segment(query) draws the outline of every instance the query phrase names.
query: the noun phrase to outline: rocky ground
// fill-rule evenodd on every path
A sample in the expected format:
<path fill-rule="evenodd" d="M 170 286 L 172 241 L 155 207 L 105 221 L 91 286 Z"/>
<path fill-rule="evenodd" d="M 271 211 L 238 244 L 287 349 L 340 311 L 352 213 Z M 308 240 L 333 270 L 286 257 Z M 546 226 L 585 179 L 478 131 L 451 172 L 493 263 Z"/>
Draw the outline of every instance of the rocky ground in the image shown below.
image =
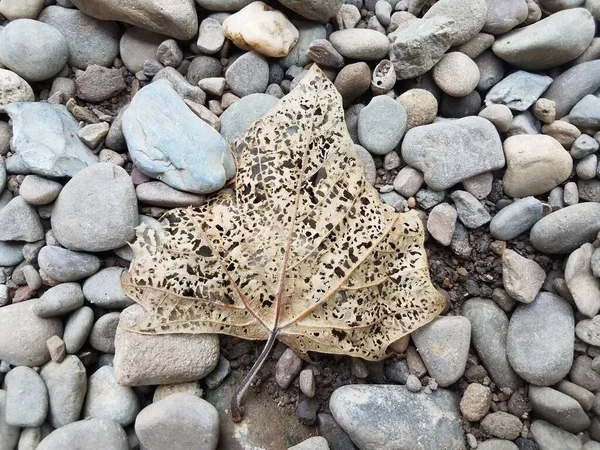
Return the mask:
<path fill-rule="evenodd" d="M 0 450 L 66 449 L 227 450 L 428 450 L 477 448 L 483 450 L 600 450 L 600 86 L 600 38 L 596 37 L 600 0 L 273 0 L 265 3 L 248 0 L 0 0 Z M 205 196 L 224 187 L 236 171 L 226 147 L 300 81 L 311 63 L 319 63 L 343 97 L 347 124 L 370 181 L 379 190 L 382 200 L 400 211 L 416 208 L 427 221 L 429 258 L 433 283 L 449 299 L 447 310 L 435 321 L 392 345 L 389 359 L 378 363 L 320 354 L 309 365 L 280 343 L 246 395 L 246 416 L 241 424 L 232 424 L 227 413 L 230 396 L 261 350 L 260 343 L 213 335 L 140 335 L 124 329 L 144 314 L 122 291 L 119 278 L 133 257 L 127 244 L 135 238 L 134 228 L 141 222 L 160 234 L 160 217 L 168 208 L 203 204 Z"/>

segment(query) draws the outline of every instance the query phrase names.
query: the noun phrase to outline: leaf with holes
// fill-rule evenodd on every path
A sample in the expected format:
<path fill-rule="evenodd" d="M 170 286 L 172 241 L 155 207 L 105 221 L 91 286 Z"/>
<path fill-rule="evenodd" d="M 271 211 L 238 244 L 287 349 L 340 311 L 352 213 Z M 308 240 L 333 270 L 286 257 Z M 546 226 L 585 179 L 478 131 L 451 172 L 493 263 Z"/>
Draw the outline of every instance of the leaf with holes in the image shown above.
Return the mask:
<path fill-rule="evenodd" d="M 399 214 L 380 201 L 377 191 L 366 181 L 362 164 L 357 156 L 345 125 L 341 99 L 333 85 L 317 67 L 313 66 L 297 87 L 264 117 L 254 123 L 234 146 L 238 167 L 234 191 L 225 189 L 199 207 L 171 210 L 164 216 L 166 227 L 160 237 L 146 229 L 139 229 L 132 265 L 122 282 L 125 292 L 145 308 L 148 316 L 132 330 L 145 333 L 222 333 L 246 339 L 267 340 L 265 349 L 232 401 L 232 417 L 237 421 L 242 417 L 238 402 L 277 339 L 306 358 L 310 351 L 356 356 L 369 360 L 384 359 L 389 344 L 432 320 L 443 310 L 444 300 L 431 284 L 424 245 L 423 225 L 415 212 Z"/>

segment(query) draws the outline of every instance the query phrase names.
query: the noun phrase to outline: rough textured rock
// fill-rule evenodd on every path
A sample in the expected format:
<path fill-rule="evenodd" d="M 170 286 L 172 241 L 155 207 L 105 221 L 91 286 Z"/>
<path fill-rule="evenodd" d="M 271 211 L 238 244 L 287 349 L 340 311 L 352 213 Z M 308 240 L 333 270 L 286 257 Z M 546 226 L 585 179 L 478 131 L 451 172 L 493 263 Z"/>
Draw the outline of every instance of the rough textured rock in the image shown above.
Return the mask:
<path fill-rule="evenodd" d="M 332 17 L 334 17 L 340 9 L 344 1 L 342 0 L 281 0 L 282 4 L 301 15 L 309 19 L 319 21 L 325 21 Z"/>
<path fill-rule="evenodd" d="M 577 433 L 586 429 L 590 426 L 590 420 L 579 403 L 573 398 L 552 388 L 546 387 L 532 386 L 529 387 L 528 394 L 533 410 L 539 418 L 546 420 L 563 429 L 573 433 Z"/>
<path fill-rule="evenodd" d="M 452 448 L 458 450 L 466 449 L 460 422 L 458 399 L 449 391 L 439 389 L 429 394 L 410 393 L 404 386 L 380 385 L 347 385 L 336 389 L 330 399 L 330 409 L 337 422 L 350 436 L 353 442 L 362 450 L 379 450 L 389 448 L 391 442 L 398 448 L 411 448 L 416 441 L 425 448 Z"/>
<path fill-rule="evenodd" d="M 36 242 L 43 238 L 44 231 L 38 215 L 35 209 L 30 205 L 20 196 L 18 196 L 9 201 L 0 211 L 0 238 L 4 241 L 15 241 Z"/>
<path fill-rule="evenodd" d="M 30 85 L 22 78 L 10 70 L 0 69 L 0 112 L 4 112 L 4 106 L 16 102 L 31 102 L 35 101 L 34 93 Z"/>
<path fill-rule="evenodd" d="M 440 0 L 431 7 L 423 17 L 424 19 L 428 19 L 436 17 L 447 17 L 455 21 L 452 27 L 452 45 L 459 45 L 468 41 L 476 35 L 483 27 L 487 19 L 488 8 L 485 0 L 464 1 Z"/>
<path fill-rule="evenodd" d="M 506 291 L 513 299 L 523 303 L 529 303 L 533 301 L 540 290 L 546 277 L 546 273 L 534 260 L 523 257 L 513 250 L 505 249 L 502 255 L 502 272 L 503 284 Z"/>
<path fill-rule="evenodd" d="M 76 0 L 72 3 L 86 14 L 101 20 L 112 20 L 125 22 L 153 32 L 167 35 L 177 39 L 186 40 L 191 38 L 198 32 L 198 21 L 194 0 L 172 0 L 167 3 L 157 0 L 146 1 L 142 0 Z"/>
<path fill-rule="evenodd" d="M 256 93 L 244 97 L 238 100 L 232 105 L 226 109 L 220 117 L 221 123 L 220 133 L 227 141 L 231 143 L 242 136 L 250 125 L 264 115 L 278 103 L 278 99 L 272 95 Z"/>
<path fill-rule="evenodd" d="M 485 172 L 502 168 L 505 162 L 500 139 L 494 126 L 488 120 L 478 117 L 468 117 L 453 121 L 436 123 L 411 129 L 406 134 L 402 143 L 402 156 L 407 163 L 423 172 L 427 185 L 435 190 L 442 190 L 450 187 L 459 182 Z"/>

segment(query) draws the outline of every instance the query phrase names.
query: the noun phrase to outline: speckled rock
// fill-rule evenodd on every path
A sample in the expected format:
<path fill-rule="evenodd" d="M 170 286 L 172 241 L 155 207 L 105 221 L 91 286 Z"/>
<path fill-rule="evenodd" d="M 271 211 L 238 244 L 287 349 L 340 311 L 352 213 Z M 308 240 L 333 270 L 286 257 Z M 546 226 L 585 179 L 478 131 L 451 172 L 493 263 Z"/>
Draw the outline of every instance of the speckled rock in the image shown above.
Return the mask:
<path fill-rule="evenodd" d="M 0 112 L 4 111 L 3 107 L 11 103 L 20 102 L 30 102 L 35 101 L 34 93 L 30 85 L 22 78 L 10 70 L 0 69 Z"/>
<path fill-rule="evenodd" d="M 243 97 L 227 108 L 220 116 L 221 124 L 220 134 L 230 143 L 232 143 L 243 135 L 248 127 L 255 121 L 264 115 L 278 103 L 278 98 L 268 94 L 256 93 Z"/>
<path fill-rule="evenodd" d="M 502 275 L 504 290 L 514 299 L 523 303 L 529 303 L 534 300 L 541 288 L 546 277 L 546 273 L 534 260 L 523 257 L 513 250 L 507 249 L 502 254 Z"/>
<path fill-rule="evenodd" d="M 488 106 L 494 104 L 502 104 L 507 106 L 511 109 L 519 111 L 524 111 L 530 108 L 554 80 L 550 76 L 534 74 L 523 70 L 519 70 L 509 75 L 501 81 L 492 87 L 486 96 L 485 102 Z"/>
<path fill-rule="evenodd" d="M 407 116 L 403 106 L 388 96 L 375 96 L 368 105 L 360 111 L 358 123 L 358 133 L 360 144 L 372 153 L 379 155 L 383 155 L 390 152 L 395 149 L 400 142 L 405 133 L 407 121 Z"/>
<path fill-rule="evenodd" d="M 255 51 L 251 51 L 244 54 L 235 60 L 227 69 L 225 76 L 227 84 L 233 93 L 240 97 L 256 93 L 264 93 L 268 85 L 269 77 L 269 66 L 266 58 Z"/>
<path fill-rule="evenodd" d="M 509 240 L 514 238 L 528 230 L 543 217 L 543 207 L 542 203 L 534 197 L 527 197 L 515 201 L 498 212 L 492 219 L 490 225 L 490 232 L 494 238 L 502 240 Z"/>
<path fill-rule="evenodd" d="M 350 29 L 336 31 L 329 36 L 329 40 L 337 51 L 343 56 L 347 58 L 361 60 L 380 60 L 386 57 L 390 47 L 390 43 L 385 35 L 375 30 L 354 28 Z"/>

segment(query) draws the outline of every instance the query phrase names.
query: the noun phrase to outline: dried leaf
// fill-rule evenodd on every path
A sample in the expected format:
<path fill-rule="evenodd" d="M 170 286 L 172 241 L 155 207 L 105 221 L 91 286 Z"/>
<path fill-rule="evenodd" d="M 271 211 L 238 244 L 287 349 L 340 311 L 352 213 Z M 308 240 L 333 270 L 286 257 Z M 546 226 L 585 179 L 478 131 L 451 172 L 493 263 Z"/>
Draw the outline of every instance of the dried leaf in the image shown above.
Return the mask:
<path fill-rule="evenodd" d="M 268 340 L 268 348 L 277 338 L 306 358 L 309 351 L 357 356 L 369 360 L 385 359 L 387 345 L 434 319 L 444 307 L 444 300 L 431 284 L 424 245 L 423 227 L 416 213 L 398 214 L 380 201 L 377 191 L 366 181 L 362 164 L 357 156 L 345 125 L 341 98 L 330 81 L 315 65 L 297 87 L 267 115 L 253 124 L 242 139 L 235 143 L 238 167 L 235 192 L 224 190 L 200 207 L 171 210 L 164 216 L 168 224 L 159 242 L 143 229 L 134 247 L 135 258 L 123 284 L 125 292 L 148 311 L 147 318 L 136 326 L 135 331 L 150 333 L 223 333 L 246 339 Z"/>

